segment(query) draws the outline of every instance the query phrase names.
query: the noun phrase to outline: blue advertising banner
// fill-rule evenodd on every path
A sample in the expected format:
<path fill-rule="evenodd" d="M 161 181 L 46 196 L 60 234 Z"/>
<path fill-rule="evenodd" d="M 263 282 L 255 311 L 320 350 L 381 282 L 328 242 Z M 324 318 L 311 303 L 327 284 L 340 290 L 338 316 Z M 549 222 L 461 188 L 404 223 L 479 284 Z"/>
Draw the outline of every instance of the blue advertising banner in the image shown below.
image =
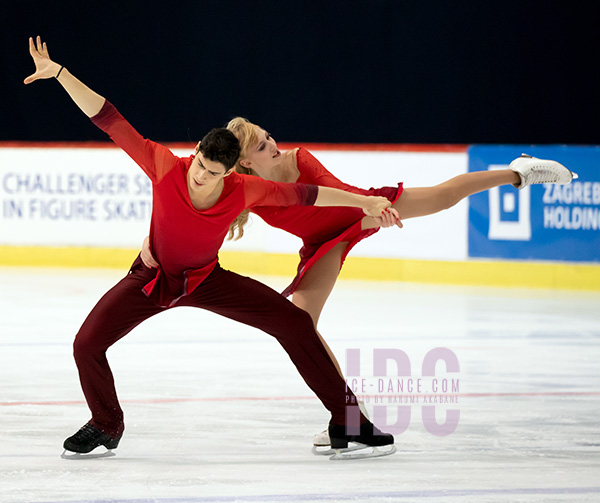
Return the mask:
<path fill-rule="evenodd" d="M 578 174 L 579 178 L 567 185 L 536 184 L 519 191 L 511 186 L 500 187 L 469 197 L 469 216 L 468 245 L 470 257 L 588 262 L 600 262 L 600 147 L 550 146 L 488 146 L 482 145 L 469 147 L 469 171 L 506 169 L 512 160 L 524 153 L 543 159 L 556 160 Z"/>

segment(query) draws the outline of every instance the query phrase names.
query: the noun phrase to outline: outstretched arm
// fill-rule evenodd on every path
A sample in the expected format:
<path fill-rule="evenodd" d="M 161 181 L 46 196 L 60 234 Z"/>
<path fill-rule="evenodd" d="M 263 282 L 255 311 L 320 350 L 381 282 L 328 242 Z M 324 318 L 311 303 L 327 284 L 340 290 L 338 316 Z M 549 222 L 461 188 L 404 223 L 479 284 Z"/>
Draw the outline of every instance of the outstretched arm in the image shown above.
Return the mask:
<path fill-rule="evenodd" d="M 384 211 L 391 211 L 394 217 L 399 220 L 399 216 L 391 206 L 390 202 L 387 198 L 379 196 L 367 196 L 328 187 L 318 186 L 318 193 L 314 206 L 345 206 L 362 208 L 366 215 L 374 217 L 380 217 Z"/>
<path fill-rule="evenodd" d="M 47 47 L 38 35 L 35 42 L 31 37 L 29 41 L 29 49 L 37 70 L 23 81 L 26 85 L 40 79 L 56 78 L 81 110 L 90 118 L 94 124 L 102 130 L 141 167 L 155 184 L 178 163 L 178 158 L 167 148 L 159 144 L 143 138 L 121 115 L 106 99 L 93 91 L 76 78 L 65 68 L 52 60 L 49 56 Z"/>
<path fill-rule="evenodd" d="M 284 183 L 271 181 L 246 175 L 237 175 L 243 178 L 246 201 L 244 207 L 249 208 L 260 206 L 274 206 L 279 207 L 296 206 L 343 207 L 352 207 L 361 208 L 367 216 L 379 217 L 387 210 L 391 211 L 395 218 L 399 216 L 391 207 L 391 202 L 385 197 L 357 194 L 329 187 L 298 183 Z"/>
<path fill-rule="evenodd" d="M 29 84 L 37 80 L 42 79 L 56 78 L 73 100 L 88 117 L 92 117 L 99 113 L 105 102 L 105 98 L 97 94 L 72 75 L 68 70 L 59 64 L 50 59 L 46 43 L 41 41 L 41 37 L 37 36 L 35 43 L 32 37 L 29 38 L 29 49 L 35 65 L 36 71 L 24 80 L 24 84 Z"/>

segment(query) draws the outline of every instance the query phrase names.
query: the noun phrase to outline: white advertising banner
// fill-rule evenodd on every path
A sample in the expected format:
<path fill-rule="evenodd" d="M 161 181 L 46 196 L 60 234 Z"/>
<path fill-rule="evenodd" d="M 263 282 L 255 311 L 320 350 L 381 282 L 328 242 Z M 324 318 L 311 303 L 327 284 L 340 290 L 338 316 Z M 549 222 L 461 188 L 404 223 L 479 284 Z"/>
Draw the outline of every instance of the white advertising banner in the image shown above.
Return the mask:
<path fill-rule="evenodd" d="M 152 193 L 150 181 L 143 172 L 127 155 L 117 148 L 18 148 L 0 148 L 0 245 L 57 246 L 76 246 L 138 248 L 149 230 Z M 402 181 L 408 187 L 428 186 L 440 183 L 467 170 L 467 153 L 429 153 L 358 151 L 325 151 L 313 150 L 313 154 L 335 175 L 343 181 L 364 188 L 395 185 Z M 464 260 L 467 256 L 467 202 L 462 202 L 454 208 L 436 215 L 406 221 L 404 229 L 385 229 L 357 246 L 354 255 L 363 256 L 449 260 Z M 267 226 L 259 217 L 253 216 L 243 238 L 236 242 L 226 242 L 224 249 L 288 253 L 297 253 L 300 246 L 299 239 L 284 232 Z M 173 150 L 177 155 L 188 156 L 191 150 Z"/>
<path fill-rule="evenodd" d="M 148 231 L 151 212 L 152 187 L 149 178 L 120 150 L 109 148 L 81 148 L 73 149 L 51 148 L 6 148 L 0 150 L 0 192 L 2 200 L 2 231 L 0 235 L 1 244 L 9 245 L 131 247 L 133 242 L 139 242 Z"/>

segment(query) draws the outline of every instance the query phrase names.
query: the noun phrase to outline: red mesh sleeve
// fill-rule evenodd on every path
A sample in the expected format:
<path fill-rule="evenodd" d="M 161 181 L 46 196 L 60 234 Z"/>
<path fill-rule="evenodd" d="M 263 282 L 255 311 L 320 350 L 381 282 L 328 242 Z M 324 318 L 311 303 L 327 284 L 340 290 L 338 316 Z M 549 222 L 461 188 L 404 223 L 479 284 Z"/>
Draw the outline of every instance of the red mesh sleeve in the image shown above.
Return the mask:
<path fill-rule="evenodd" d="M 318 187 L 308 184 L 299 184 L 281 183 L 265 180 L 260 178 L 247 175 L 239 175 L 242 177 L 244 184 L 246 208 L 250 208 L 256 206 L 312 206 L 316 200 L 318 193 Z"/>
<path fill-rule="evenodd" d="M 160 181 L 167 172 L 174 167 L 178 159 L 170 150 L 161 145 L 142 137 L 124 118 L 111 103 L 107 100 L 98 114 L 90 118 L 95 125 L 108 134 L 115 144 L 125 151 L 144 171 L 154 183 Z"/>

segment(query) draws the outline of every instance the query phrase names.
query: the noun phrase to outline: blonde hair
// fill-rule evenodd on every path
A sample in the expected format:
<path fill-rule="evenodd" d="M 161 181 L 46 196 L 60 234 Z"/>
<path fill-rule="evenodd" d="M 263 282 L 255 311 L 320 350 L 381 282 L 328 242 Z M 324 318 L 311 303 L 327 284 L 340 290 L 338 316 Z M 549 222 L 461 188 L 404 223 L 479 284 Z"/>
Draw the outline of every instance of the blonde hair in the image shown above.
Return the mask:
<path fill-rule="evenodd" d="M 249 148 L 258 142 L 257 126 L 246 119 L 242 117 L 236 117 L 230 120 L 226 127 L 234 134 L 240 143 L 241 149 L 239 158 L 235 165 L 236 172 L 243 174 L 256 176 L 252 169 L 242 166 L 241 161 L 245 159 Z M 244 235 L 244 227 L 247 223 L 249 218 L 249 210 L 245 208 L 230 225 L 227 240 L 238 240 Z M 237 236 L 234 235 L 237 230 Z"/>

